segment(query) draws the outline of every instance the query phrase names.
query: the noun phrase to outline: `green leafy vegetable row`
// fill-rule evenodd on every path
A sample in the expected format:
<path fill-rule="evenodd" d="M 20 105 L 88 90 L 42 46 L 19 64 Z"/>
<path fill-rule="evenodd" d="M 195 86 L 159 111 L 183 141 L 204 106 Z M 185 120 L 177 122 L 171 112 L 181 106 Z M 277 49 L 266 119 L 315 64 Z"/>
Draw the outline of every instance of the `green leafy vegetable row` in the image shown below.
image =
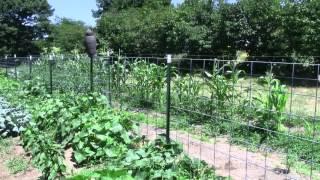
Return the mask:
<path fill-rule="evenodd" d="M 146 141 L 144 137 L 138 134 L 138 124 L 133 123 L 131 113 L 114 109 L 110 109 L 107 105 L 107 100 L 105 96 L 96 93 L 84 94 L 63 93 L 63 94 L 48 95 L 45 85 L 38 79 L 23 83 L 21 87 L 7 95 L 12 104 L 25 104 L 26 110 L 32 115 L 32 119 L 27 125 L 21 135 L 24 147 L 32 157 L 32 161 L 35 165 L 42 173 L 42 178 L 47 179 L 54 179 L 68 176 L 64 156 L 65 149 L 73 148 L 73 158 L 77 166 L 85 168 L 99 166 L 103 170 L 98 170 L 86 176 L 77 176 L 70 178 L 95 177 L 131 177 L 135 179 L 212 179 L 216 177 L 214 170 L 202 161 L 191 159 L 182 153 L 182 147 L 176 143 L 168 144 L 162 139 L 158 139 L 150 142 Z"/>

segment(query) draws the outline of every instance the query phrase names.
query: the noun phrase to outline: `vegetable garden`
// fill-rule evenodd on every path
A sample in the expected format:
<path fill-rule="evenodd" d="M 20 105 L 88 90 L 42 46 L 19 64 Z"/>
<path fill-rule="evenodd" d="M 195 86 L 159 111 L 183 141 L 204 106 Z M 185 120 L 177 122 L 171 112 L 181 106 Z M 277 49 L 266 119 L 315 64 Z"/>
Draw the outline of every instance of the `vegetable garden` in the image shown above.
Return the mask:
<path fill-rule="evenodd" d="M 44 179 L 66 178 L 73 179 L 103 178 L 142 179 L 269 179 L 318 179 L 320 170 L 319 142 L 320 138 L 319 129 L 318 92 L 320 68 L 318 64 L 308 64 L 246 60 L 239 58 L 235 60 L 174 58 L 172 64 L 167 64 L 166 58 L 158 57 L 123 57 L 119 55 L 111 57 L 97 57 L 94 62 L 93 81 L 94 92 L 90 92 L 89 63 L 87 57 L 70 57 L 56 56 L 51 60 L 47 57 L 9 59 L 1 61 L 2 66 L 0 83 L 1 97 L 15 109 L 27 114 L 22 117 L 9 112 L 11 118 L 2 118 L 8 116 L 8 112 L 0 112 L 0 132 L 4 138 L 19 135 L 25 150 L 31 155 L 33 164 L 40 170 Z M 71 160 L 76 166 L 70 168 L 66 163 L 65 151 L 72 151 Z M 164 138 L 166 128 L 170 128 L 170 144 Z M 307 68 L 309 75 L 303 75 Z M 169 127 L 166 121 L 171 122 Z"/>

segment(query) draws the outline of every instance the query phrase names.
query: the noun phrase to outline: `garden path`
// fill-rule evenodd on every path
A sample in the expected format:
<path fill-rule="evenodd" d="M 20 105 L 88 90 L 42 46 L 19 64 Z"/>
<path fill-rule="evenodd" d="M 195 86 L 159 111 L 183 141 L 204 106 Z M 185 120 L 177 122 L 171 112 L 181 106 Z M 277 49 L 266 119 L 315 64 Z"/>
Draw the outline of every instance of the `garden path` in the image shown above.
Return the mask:
<path fill-rule="evenodd" d="M 286 157 L 275 153 L 268 153 L 267 157 L 263 154 L 259 152 L 251 152 L 242 147 L 235 145 L 230 145 L 226 137 L 220 137 L 215 140 L 216 144 L 212 139 L 208 142 L 201 141 L 182 131 L 171 131 L 170 138 L 183 144 L 184 151 L 192 157 L 200 159 L 205 161 L 216 169 L 217 174 L 221 176 L 231 176 L 233 180 L 262 180 L 266 179 L 271 180 L 300 180 L 309 179 L 309 177 L 301 175 L 292 171 L 288 174 L 283 174 L 278 171 L 286 168 L 281 157 Z M 164 134 L 166 129 L 155 128 L 157 127 L 141 124 L 141 134 L 146 136 L 150 140 L 154 139 L 160 134 Z"/>

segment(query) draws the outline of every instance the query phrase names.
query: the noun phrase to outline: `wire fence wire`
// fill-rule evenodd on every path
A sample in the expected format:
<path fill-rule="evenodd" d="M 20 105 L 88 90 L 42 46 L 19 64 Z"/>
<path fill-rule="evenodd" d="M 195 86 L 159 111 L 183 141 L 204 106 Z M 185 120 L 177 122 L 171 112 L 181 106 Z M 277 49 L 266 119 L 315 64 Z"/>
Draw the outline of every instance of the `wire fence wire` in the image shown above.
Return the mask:
<path fill-rule="evenodd" d="M 168 134 L 165 128 L 170 128 L 170 139 L 178 141 L 183 145 L 185 153 L 205 161 L 216 169 L 219 175 L 228 176 L 234 179 L 320 179 L 320 126 L 318 106 L 319 99 L 318 94 L 319 84 L 320 64 L 311 64 L 246 60 L 173 58 L 169 67 L 165 57 L 132 57 L 126 56 L 96 57 L 94 61 L 93 75 L 89 72 L 90 62 L 85 56 L 71 57 L 56 56 L 52 60 L 48 57 L 29 57 L 5 58 L 0 61 L 1 70 L 7 76 L 20 81 L 29 80 L 36 80 L 45 84 L 49 92 L 56 93 L 70 92 L 79 93 L 90 92 L 90 83 L 93 83 L 94 91 L 107 95 L 110 106 L 133 112 L 133 119 L 141 124 L 141 133 L 149 139 L 153 139 L 162 134 Z M 90 76 L 93 76 L 93 82 L 90 82 Z"/>

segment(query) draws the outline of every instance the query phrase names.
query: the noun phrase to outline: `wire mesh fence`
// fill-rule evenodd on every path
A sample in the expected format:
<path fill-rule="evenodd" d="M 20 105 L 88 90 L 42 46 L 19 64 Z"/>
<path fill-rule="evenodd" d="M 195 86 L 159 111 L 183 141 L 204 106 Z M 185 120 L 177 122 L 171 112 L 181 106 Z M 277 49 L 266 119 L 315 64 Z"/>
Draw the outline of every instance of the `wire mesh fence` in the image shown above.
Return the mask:
<path fill-rule="evenodd" d="M 133 119 L 141 124 L 141 131 L 148 139 L 153 139 L 162 134 L 167 134 L 170 127 L 170 139 L 178 141 L 183 144 L 184 150 L 187 154 L 205 161 L 217 169 L 218 175 L 229 176 L 233 179 L 320 179 L 320 126 L 318 104 L 319 99 L 318 94 L 319 84 L 320 64 L 311 64 L 280 62 L 265 60 L 243 60 L 183 58 L 173 58 L 171 63 L 167 64 L 167 58 L 161 57 L 136 57 L 124 56 L 98 57 L 94 59 L 93 73 L 89 74 L 90 60 L 85 57 L 67 57 L 59 56 L 51 59 L 47 57 L 6 58 L 0 61 L 0 66 L 4 74 L 18 80 L 34 80 L 45 84 L 49 91 L 54 94 L 63 92 L 84 93 L 90 92 L 90 84 L 93 83 L 93 91 L 106 95 L 109 104 L 114 108 L 120 108 L 135 113 Z M 93 82 L 89 80 L 93 75 Z"/>

